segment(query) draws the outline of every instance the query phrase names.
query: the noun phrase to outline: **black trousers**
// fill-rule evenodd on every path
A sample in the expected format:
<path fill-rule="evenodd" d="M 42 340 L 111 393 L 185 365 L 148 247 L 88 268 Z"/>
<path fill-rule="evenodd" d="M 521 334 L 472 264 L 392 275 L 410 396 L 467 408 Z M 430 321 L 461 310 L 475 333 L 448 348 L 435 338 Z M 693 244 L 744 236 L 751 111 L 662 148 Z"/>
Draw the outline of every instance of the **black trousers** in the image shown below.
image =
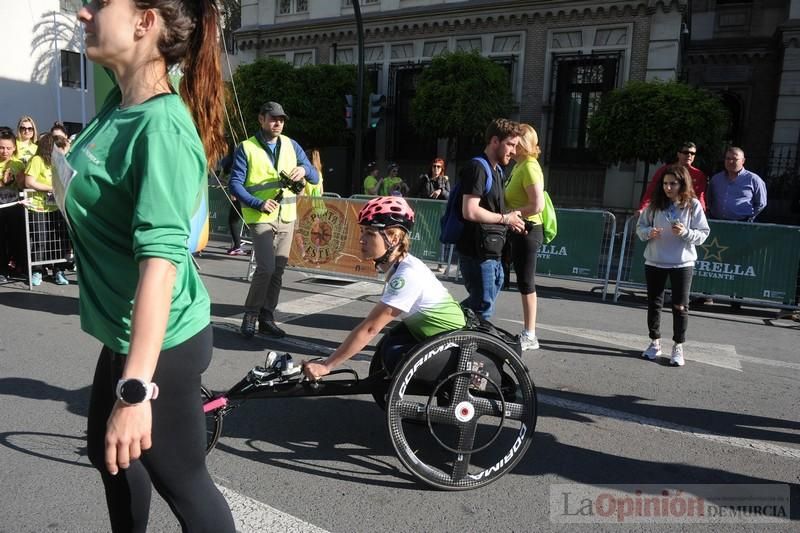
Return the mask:
<path fill-rule="evenodd" d="M 660 322 L 666 284 L 669 279 L 672 293 L 673 339 L 676 343 L 684 343 L 688 324 L 688 314 L 689 296 L 694 267 L 672 268 L 668 269 L 645 265 L 645 273 L 648 297 L 647 323 L 651 339 L 661 339 Z"/>
<path fill-rule="evenodd" d="M 161 352 L 153 379 L 160 389 L 158 398 L 152 401 L 152 447 L 126 469 L 113 476 L 106 471 L 104 442 L 107 421 L 116 400 L 115 387 L 124 367 L 125 357 L 104 347 L 99 357 L 92 388 L 88 422 L 88 451 L 91 462 L 101 473 L 113 532 L 147 532 L 152 485 L 164 499 L 178 519 L 183 532 L 234 533 L 235 527 L 228 504 L 211 479 L 205 464 L 205 447 L 206 429 L 200 394 L 201 375 L 212 358 L 212 328 L 208 327 L 178 346 Z"/>
<path fill-rule="evenodd" d="M 234 249 L 241 248 L 241 239 L 242 217 L 240 201 L 237 199 L 232 201 L 229 209 L 228 220 L 229 229 L 232 239 Z"/>

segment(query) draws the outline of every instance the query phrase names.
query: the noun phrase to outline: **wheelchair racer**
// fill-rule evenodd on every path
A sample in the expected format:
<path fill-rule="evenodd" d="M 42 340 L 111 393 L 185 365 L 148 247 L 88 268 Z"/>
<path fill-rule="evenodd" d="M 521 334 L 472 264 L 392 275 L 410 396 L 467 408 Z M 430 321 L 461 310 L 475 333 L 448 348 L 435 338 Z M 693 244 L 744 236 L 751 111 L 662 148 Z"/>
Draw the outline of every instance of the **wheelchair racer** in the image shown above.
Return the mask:
<path fill-rule="evenodd" d="M 304 361 L 302 370 L 309 379 L 318 380 L 358 353 L 395 318 L 402 317 L 402 321 L 385 335 L 374 355 L 382 358 L 385 367 L 390 373 L 408 350 L 426 339 L 442 333 L 460 329 L 465 326 L 465 316 L 460 306 L 426 265 L 422 261 L 410 254 L 410 235 L 414 222 L 414 213 L 404 198 L 395 196 L 373 198 L 359 212 L 358 222 L 361 227 L 360 245 L 363 258 L 373 260 L 378 271 L 387 272 L 387 279 L 381 299 L 362 322 L 352 331 L 338 348 L 324 361 Z"/>

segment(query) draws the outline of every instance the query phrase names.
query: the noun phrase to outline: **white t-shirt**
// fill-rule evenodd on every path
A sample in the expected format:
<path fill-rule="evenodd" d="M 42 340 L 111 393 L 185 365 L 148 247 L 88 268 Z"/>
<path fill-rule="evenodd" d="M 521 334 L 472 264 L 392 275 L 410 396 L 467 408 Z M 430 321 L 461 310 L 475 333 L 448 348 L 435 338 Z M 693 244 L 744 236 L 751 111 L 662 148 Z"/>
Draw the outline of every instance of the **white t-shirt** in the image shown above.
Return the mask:
<path fill-rule="evenodd" d="M 464 328 L 465 322 L 463 312 L 459 305 L 427 266 L 420 259 L 408 254 L 403 260 L 396 264 L 394 269 L 389 274 L 381 300 L 384 304 L 403 311 L 402 319 L 411 333 L 420 341 L 443 332 Z"/>

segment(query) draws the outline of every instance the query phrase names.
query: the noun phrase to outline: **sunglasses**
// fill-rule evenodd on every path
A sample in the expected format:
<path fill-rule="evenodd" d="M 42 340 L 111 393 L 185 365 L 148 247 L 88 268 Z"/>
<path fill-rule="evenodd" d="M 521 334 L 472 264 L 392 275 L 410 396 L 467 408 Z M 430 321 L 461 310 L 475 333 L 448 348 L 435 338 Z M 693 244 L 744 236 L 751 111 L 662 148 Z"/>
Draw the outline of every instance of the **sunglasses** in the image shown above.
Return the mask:
<path fill-rule="evenodd" d="M 688 155 L 695 156 L 697 152 L 693 151 L 685 150 L 680 152 L 680 153 L 684 155 Z"/>
<path fill-rule="evenodd" d="M 34 128 L 32 127 L 28 127 L 22 126 L 18 129 L 21 131 L 34 131 Z"/>

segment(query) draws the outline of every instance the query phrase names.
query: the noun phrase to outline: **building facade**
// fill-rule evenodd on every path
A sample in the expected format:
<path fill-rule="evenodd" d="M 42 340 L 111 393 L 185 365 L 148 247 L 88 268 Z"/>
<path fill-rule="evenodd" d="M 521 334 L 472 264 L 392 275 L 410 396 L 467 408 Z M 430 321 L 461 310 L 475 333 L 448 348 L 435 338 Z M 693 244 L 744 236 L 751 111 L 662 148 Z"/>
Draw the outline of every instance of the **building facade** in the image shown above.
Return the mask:
<path fill-rule="evenodd" d="M 375 154 L 380 161 L 393 161 L 422 170 L 430 159 L 443 151 L 442 145 L 417 138 L 407 115 L 417 76 L 434 55 L 447 51 L 475 50 L 507 68 L 515 103 L 511 118 L 534 124 L 540 134 L 548 188 L 561 205 L 629 209 L 637 204 L 641 189 L 641 165 L 606 166 L 587 148 L 587 121 L 603 94 L 632 80 L 679 79 L 719 92 L 732 112 L 731 140 L 746 146 L 749 159 L 765 162 L 775 143 L 797 143 L 793 85 L 785 80 L 800 75 L 800 63 L 792 60 L 797 30 L 788 22 L 798 8 L 795 1 L 657 0 L 576 1 L 554 0 L 361 0 L 365 37 L 365 60 L 372 84 L 389 99 L 387 118 L 375 134 Z M 242 0 L 242 27 L 235 34 L 237 62 L 250 62 L 258 58 L 275 58 L 300 66 L 310 63 L 357 63 L 356 28 L 351 0 Z M 724 68 L 731 61 L 743 64 L 735 69 Z M 758 128 L 749 127 L 756 113 L 759 119 Z"/>
<path fill-rule="evenodd" d="M 70 134 L 79 130 L 95 113 L 94 87 L 95 79 L 94 67 L 82 52 L 82 33 L 76 14 L 81 4 L 81 0 L 25 0 L 15 3 L 15 9 L 4 9 L 0 22 L 0 33 L 6 37 L 5 53 L 0 65 L 0 125 L 15 128 L 21 115 L 32 115 L 40 131 L 47 131 L 56 120 L 64 122 Z"/>

